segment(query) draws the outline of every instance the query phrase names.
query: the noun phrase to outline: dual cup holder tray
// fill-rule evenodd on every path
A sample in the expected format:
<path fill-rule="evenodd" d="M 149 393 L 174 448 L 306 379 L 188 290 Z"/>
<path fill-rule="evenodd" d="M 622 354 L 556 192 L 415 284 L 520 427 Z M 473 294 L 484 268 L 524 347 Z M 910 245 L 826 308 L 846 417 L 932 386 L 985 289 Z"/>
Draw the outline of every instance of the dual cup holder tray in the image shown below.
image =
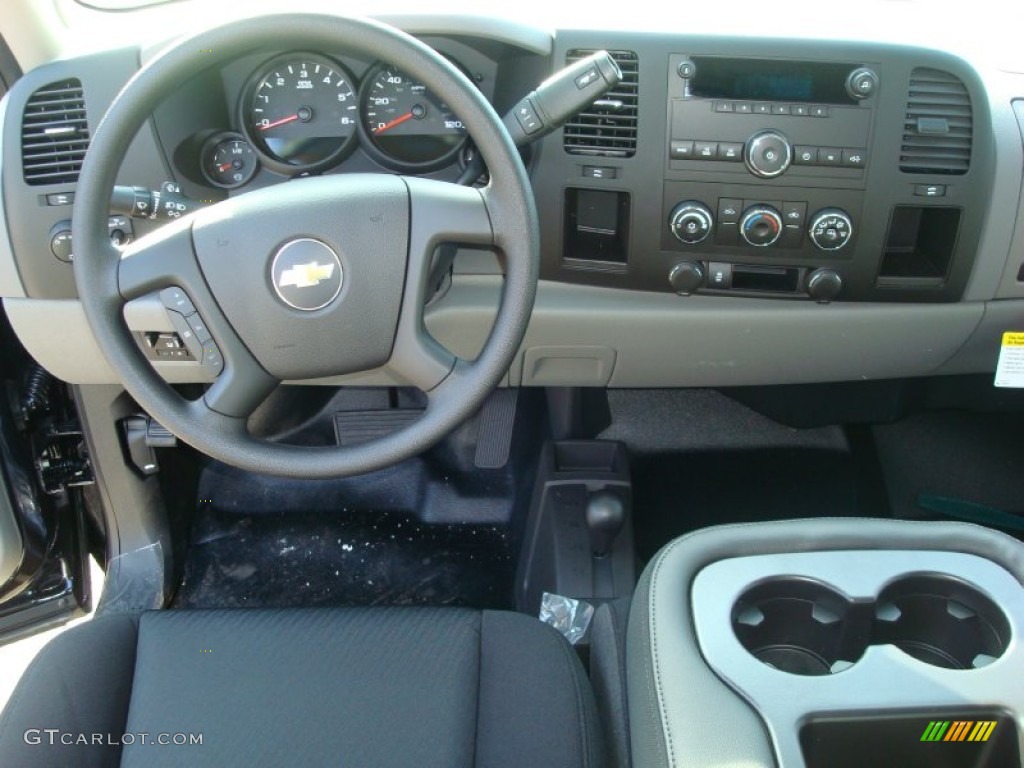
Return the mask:
<path fill-rule="evenodd" d="M 813 719 L 836 714 L 873 716 L 911 712 L 996 710 L 1018 719 L 1024 714 L 1024 654 L 1018 646 L 1024 620 L 1024 589 L 1010 573 L 985 558 L 958 553 L 933 551 L 837 551 L 741 557 L 717 562 L 701 570 L 692 586 L 692 613 L 700 649 L 709 666 L 760 713 L 772 738 L 781 768 L 805 766 L 799 739 L 800 728 Z"/>

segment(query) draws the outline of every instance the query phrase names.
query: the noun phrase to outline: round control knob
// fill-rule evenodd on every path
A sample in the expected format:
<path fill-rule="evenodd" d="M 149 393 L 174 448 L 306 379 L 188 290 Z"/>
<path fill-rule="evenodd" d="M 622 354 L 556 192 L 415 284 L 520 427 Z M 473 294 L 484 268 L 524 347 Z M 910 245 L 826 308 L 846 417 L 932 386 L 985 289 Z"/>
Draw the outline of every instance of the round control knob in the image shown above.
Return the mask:
<path fill-rule="evenodd" d="M 755 135 L 748 140 L 745 151 L 745 162 L 749 171 L 754 175 L 764 178 L 772 178 L 784 173 L 792 162 L 792 149 L 787 139 L 781 134 L 775 131 L 765 131 Z"/>
<path fill-rule="evenodd" d="M 705 277 L 704 266 L 700 262 L 685 261 L 677 264 L 673 267 L 669 275 L 669 281 L 675 291 L 680 294 L 687 295 L 697 290 L 704 285 Z"/>
<path fill-rule="evenodd" d="M 813 243 L 820 249 L 827 251 L 835 251 L 844 247 L 849 241 L 853 233 L 852 223 L 848 215 L 840 209 L 823 209 L 814 215 L 809 226 L 809 236 Z"/>
<path fill-rule="evenodd" d="M 781 216 L 775 208 L 765 205 L 759 205 L 747 209 L 741 218 L 739 227 L 741 235 L 748 244 L 759 247 L 765 247 L 774 244 L 782 234 L 783 224 Z"/>
<path fill-rule="evenodd" d="M 820 268 L 811 273 L 806 282 L 806 290 L 809 296 L 815 300 L 822 303 L 828 302 L 838 296 L 842 289 L 843 284 L 841 276 L 834 269 Z"/>
<path fill-rule="evenodd" d="M 708 237 L 713 225 L 713 217 L 711 212 L 704 204 L 694 201 L 679 202 L 670 215 L 669 224 L 674 236 L 682 242 L 690 245 L 699 243 Z"/>
<path fill-rule="evenodd" d="M 853 98 L 857 100 L 863 100 L 874 94 L 878 87 L 879 81 L 877 74 L 873 70 L 861 67 L 852 71 L 848 77 L 846 83 L 846 91 Z"/>

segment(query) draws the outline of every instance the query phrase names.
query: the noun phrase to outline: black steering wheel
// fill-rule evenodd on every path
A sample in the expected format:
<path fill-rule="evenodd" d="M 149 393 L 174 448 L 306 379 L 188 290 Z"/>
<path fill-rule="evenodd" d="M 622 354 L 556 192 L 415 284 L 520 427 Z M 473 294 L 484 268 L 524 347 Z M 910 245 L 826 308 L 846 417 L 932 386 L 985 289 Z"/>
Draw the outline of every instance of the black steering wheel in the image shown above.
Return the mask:
<path fill-rule="evenodd" d="M 285 14 L 254 17 L 183 39 L 145 65 L 122 89 L 96 130 L 79 176 L 73 219 L 75 279 L 86 316 L 110 364 L 139 404 L 181 439 L 208 455 L 240 468 L 285 476 L 316 478 L 357 474 L 385 467 L 427 449 L 474 413 L 507 370 L 526 330 L 535 298 L 539 260 L 539 226 L 531 187 L 520 158 L 497 114 L 478 90 L 456 67 L 415 38 L 377 22 L 323 15 Z M 336 175 L 298 179 L 233 198 L 166 225 L 121 253 L 107 238 L 108 203 L 125 149 L 167 92 L 215 64 L 247 53 L 296 48 L 340 51 L 372 60 L 383 58 L 420 79 L 460 116 L 491 173 L 484 189 L 389 174 Z M 352 447 L 302 447 L 257 440 L 246 428 L 246 419 L 280 382 L 382 369 L 427 393 L 428 404 L 421 418 L 385 438 Z M 475 362 L 456 358 L 428 335 L 422 318 L 429 266 L 437 245 L 450 242 L 494 247 L 504 261 L 505 277 L 502 300 L 491 335 Z M 209 329 L 204 355 L 220 371 L 214 382 L 198 400 L 185 400 L 152 369 L 122 318 L 125 302 L 156 291 L 169 299 L 171 309 Z"/>

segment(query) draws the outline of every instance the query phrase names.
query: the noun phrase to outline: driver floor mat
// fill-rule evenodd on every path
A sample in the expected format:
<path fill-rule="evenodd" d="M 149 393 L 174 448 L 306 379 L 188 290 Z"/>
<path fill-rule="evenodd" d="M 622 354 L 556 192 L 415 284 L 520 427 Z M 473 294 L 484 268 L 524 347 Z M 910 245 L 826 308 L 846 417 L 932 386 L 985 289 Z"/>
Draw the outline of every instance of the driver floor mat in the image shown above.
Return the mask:
<path fill-rule="evenodd" d="M 409 514 L 392 511 L 351 511 L 326 517 L 322 512 L 242 515 L 203 504 L 195 521 L 181 584 L 173 602 L 174 608 L 273 607 L 325 605 L 445 605 L 501 609 L 512 608 L 513 563 L 507 529 L 505 525 L 426 523 Z"/>

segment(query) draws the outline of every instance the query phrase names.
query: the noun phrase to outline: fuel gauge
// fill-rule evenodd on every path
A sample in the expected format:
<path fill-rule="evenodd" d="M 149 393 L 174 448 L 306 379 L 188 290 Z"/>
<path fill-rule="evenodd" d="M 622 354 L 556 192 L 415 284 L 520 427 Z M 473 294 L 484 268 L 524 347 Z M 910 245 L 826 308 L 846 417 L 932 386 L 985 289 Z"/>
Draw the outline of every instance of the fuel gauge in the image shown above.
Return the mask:
<path fill-rule="evenodd" d="M 238 188 L 249 182 L 259 167 L 257 156 L 250 144 L 238 134 L 230 133 L 221 133 L 210 138 L 203 147 L 201 163 L 203 174 L 208 181 L 215 186 L 227 189 Z"/>

